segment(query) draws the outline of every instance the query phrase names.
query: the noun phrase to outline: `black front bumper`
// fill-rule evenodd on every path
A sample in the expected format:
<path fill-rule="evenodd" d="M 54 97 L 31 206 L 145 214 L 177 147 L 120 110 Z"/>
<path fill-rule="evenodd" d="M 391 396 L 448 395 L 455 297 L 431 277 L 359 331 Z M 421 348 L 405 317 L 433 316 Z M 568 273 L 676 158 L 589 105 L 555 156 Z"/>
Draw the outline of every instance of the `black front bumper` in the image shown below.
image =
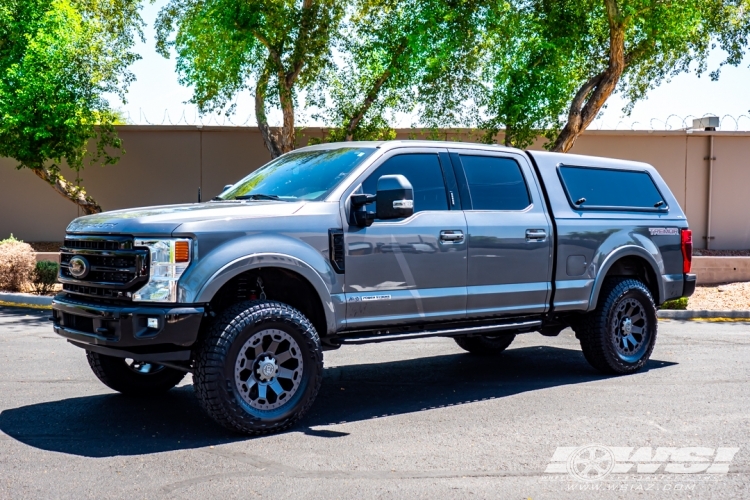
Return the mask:
<path fill-rule="evenodd" d="M 164 351 L 189 347 L 197 340 L 204 311 L 204 307 L 178 306 L 104 305 L 71 298 L 62 294 L 55 297 L 52 303 L 54 331 L 78 345 L 82 344 L 118 348 L 125 348 L 142 352 L 155 350 Z M 148 319 L 156 319 L 157 326 L 153 328 L 148 326 Z"/>

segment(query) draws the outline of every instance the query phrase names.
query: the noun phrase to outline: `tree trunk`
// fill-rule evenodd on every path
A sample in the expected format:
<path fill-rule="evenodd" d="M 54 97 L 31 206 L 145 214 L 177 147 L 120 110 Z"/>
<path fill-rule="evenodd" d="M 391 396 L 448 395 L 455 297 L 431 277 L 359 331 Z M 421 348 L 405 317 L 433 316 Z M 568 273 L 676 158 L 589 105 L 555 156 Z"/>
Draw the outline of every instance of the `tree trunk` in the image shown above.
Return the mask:
<path fill-rule="evenodd" d="M 284 43 L 278 47 L 273 44 L 270 38 L 259 31 L 253 31 L 254 36 L 268 49 L 268 56 L 264 68 L 258 79 L 255 95 L 255 108 L 257 122 L 267 148 L 273 159 L 296 148 L 296 132 L 294 128 L 294 109 L 293 88 L 306 62 L 306 51 L 311 30 L 315 27 L 315 12 L 313 8 L 313 0 L 304 0 L 302 4 L 301 19 L 298 32 L 290 58 L 291 62 L 288 72 L 284 66 L 282 55 Z M 277 86 L 278 95 L 283 117 L 283 124 L 280 130 L 273 132 L 268 125 L 265 107 L 269 81 L 272 69 L 276 74 L 278 79 Z"/>
<path fill-rule="evenodd" d="M 381 88 L 392 75 L 392 69 L 396 64 L 399 57 L 403 54 L 407 47 L 407 43 L 405 39 L 394 52 L 389 65 L 385 71 L 380 75 L 371 88 L 362 104 L 354 113 L 350 118 L 345 130 L 345 141 L 352 141 L 355 130 L 376 99 Z"/>
<path fill-rule="evenodd" d="M 52 186 L 53 189 L 65 198 L 71 201 L 81 208 L 86 215 L 96 214 L 102 212 L 102 208 L 92 197 L 88 195 L 83 187 L 77 186 L 72 184 L 63 178 L 56 166 L 48 167 L 40 166 L 31 169 L 37 176 Z"/>
<path fill-rule="evenodd" d="M 294 104 L 292 92 L 294 81 L 282 72 L 279 73 L 279 98 L 281 106 L 283 121 L 280 137 L 280 146 L 282 154 L 294 150 L 296 146 L 296 137 L 294 125 L 295 117 Z"/>
<path fill-rule="evenodd" d="M 561 152 L 568 152 L 573 146 L 576 140 L 597 116 L 603 106 L 614 91 L 626 66 L 626 59 L 624 51 L 625 26 L 622 20 L 616 0 L 604 0 L 608 19 L 610 35 L 609 60 L 607 68 L 587 81 L 578 91 L 571 104 L 567 122 L 555 141 L 552 151 Z"/>
<path fill-rule="evenodd" d="M 268 124 L 265 108 L 265 102 L 267 94 L 270 70 L 270 64 L 268 61 L 266 66 L 260 75 L 256 85 L 255 96 L 255 110 L 257 123 L 263 138 L 264 144 L 269 151 L 272 158 L 276 158 L 283 153 L 280 147 L 278 135 L 271 130 Z"/>

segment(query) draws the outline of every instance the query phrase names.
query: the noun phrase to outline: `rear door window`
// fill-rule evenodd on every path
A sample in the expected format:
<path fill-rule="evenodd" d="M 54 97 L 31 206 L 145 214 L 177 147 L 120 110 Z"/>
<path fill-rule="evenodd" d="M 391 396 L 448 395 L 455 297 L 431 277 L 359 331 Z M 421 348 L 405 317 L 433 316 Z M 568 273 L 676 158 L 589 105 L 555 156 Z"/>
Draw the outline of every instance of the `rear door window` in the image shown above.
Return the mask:
<path fill-rule="evenodd" d="M 646 171 L 624 170 L 571 166 L 559 166 L 559 173 L 571 204 L 578 209 L 648 210 L 667 210 L 666 202 L 656 186 L 651 176 Z"/>
<path fill-rule="evenodd" d="M 519 165 L 515 160 L 508 158 L 485 156 L 462 155 L 460 157 L 461 165 L 465 174 L 471 200 L 472 210 L 523 210 L 531 204 L 527 186 Z"/>

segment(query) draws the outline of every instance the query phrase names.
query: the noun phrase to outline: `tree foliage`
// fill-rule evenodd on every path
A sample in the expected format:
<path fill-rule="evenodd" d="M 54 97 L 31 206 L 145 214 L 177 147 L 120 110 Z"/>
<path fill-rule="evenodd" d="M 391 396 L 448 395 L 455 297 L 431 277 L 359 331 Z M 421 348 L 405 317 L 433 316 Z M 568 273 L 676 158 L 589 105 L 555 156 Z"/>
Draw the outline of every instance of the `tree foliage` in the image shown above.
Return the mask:
<path fill-rule="evenodd" d="M 310 102 L 320 110 L 316 116 L 332 126 L 329 140 L 387 139 L 395 136 L 388 123 L 388 115 L 398 112 L 411 112 L 422 102 L 433 102 L 439 93 L 436 89 L 456 88 L 450 82 L 475 67 L 480 34 L 476 26 L 483 4 L 470 0 L 358 0 L 353 5 L 339 35 L 336 39 L 337 64 L 329 66 L 311 94 Z M 445 124 L 445 116 L 440 123 Z"/>
<path fill-rule="evenodd" d="M 158 49 L 167 56 L 171 44 L 177 49 L 180 82 L 194 87 L 194 101 L 202 112 L 221 110 L 231 114 L 233 97 L 245 90 L 254 92 L 257 121 L 272 157 L 295 148 L 295 112 L 300 91 L 305 90 L 317 117 L 333 127 L 327 140 L 384 139 L 393 137 L 389 117 L 418 110 L 420 119 L 426 126 L 479 125 L 489 142 L 504 128 L 506 144 L 525 148 L 543 133 L 549 140 L 549 148 L 568 152 L 575 140 L 596 117 L 614 91 L 619 91 L 629 102 L 626 112 L 653 87 L 683 71 L 707 72 L 707 56 L 715 45 L 726 51 L 725 65 L 740 63 L 748 38 L 748 0 L 495 0 L 489 3 L 466 0 L 285 0 L 271 2 L 228 0 L 174 0 L 160 13 Z M 281 108 L 284 124 L 279 131 L 271 131 L 265 111 L 270 107 Z"/>
<path fill-rule="evenodd" d="M 0 6 L 0 155 L 16 159 L 22 167 L 30 168 L 36 175 L 50 184 L 58 193 L 77 204 L 86 213 L 100 212 L 101 208 L 80 185 L 73 184 L 62 176 L 60 168 L 63 162 L 78 173 L 83 166 L 88 155 L 90 162 L 114 163 L 117 159 L 106 148 L 120 148 L 121 144 L 112 126 L 117 117 L 103 95 L 116 93 L 124 102 L 124 89 L 134 77 L 126 68 L 140 57 L 131 51 L 142 25 L 137 0 L 5 0 Z M 93 138 L 97 144 L 95 150 L 87 154 L 87 145 Z"/>
<path fill-rule="evenodd" d="M 295 109 L 299 91 L 314 82 L 329 63 L 331 38 L 338 32 L 346 4 L 338 0 L 172 0 L 160 13 L 157 23 L 157 50 L 167 58 L 171 46 L 177 51 L 177 66 L 180 82 L 194 88 L 192 100 L 202 112 L 218 111 L 233 112 L 232 100 L 239 92 L 253 88 L 256 118 L 266 146 L 273 158 L 295 148 Z M 266 112 L 269 106 L 277 106 L 282 110 L 283 124 L 279 131 L 271 130 Z"/>
<path fill-rule="evenodd" d="M 505 126 L 507 144 L 523 147 L 531 143 L 540 132 L 545 131 L 553 151 L 569 151 L 577 138 L 598 115 L 613 92 L 619 91 L 629 103 L 626 112 L 651 89 L 679 73 L 694 70 L 701 74 L 707 70 L 707 59 L 711 49 L 718 46 L 726 52 L 725 64 L 737 65 L 741 62 L 750 32 L 748 4 L 746 0 L 583 0 L 572 2 L 565 0 L 517 0 L 512 3 L 512 36 L 508 36 L 508 27 L 501 18 L 489 16 L 486 20 L 488 37 L 500 39 L 501 51 L 490 48 L 476 94 L 488 117 L 482 125 L 489 133 Z M 718 78 L 718 67 L 711 75 Z"/>

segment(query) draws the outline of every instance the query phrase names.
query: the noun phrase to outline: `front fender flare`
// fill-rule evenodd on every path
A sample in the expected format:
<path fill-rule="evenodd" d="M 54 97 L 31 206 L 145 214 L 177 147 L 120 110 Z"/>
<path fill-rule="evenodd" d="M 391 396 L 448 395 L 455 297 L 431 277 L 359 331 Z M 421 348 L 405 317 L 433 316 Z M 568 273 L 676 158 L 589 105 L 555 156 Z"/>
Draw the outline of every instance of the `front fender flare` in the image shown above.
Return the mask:
<path fill-rule="evenodd" d="M 315 269 L 300 259 L 289 255 L 277 253 L 257 253 L 241 257 L 227 264 L 213 274 L 206 282 L 197 293 L 195 303 L 208 303 L 225 283 L 237 275 L 250 270 L 266 267 L 273 267 L 287 269 L 300 275 L 312 285 L 319 297 L 323 306 L 328 334 L 336 330 L 336 321 L 331 292 L 323 279 Z"/>

